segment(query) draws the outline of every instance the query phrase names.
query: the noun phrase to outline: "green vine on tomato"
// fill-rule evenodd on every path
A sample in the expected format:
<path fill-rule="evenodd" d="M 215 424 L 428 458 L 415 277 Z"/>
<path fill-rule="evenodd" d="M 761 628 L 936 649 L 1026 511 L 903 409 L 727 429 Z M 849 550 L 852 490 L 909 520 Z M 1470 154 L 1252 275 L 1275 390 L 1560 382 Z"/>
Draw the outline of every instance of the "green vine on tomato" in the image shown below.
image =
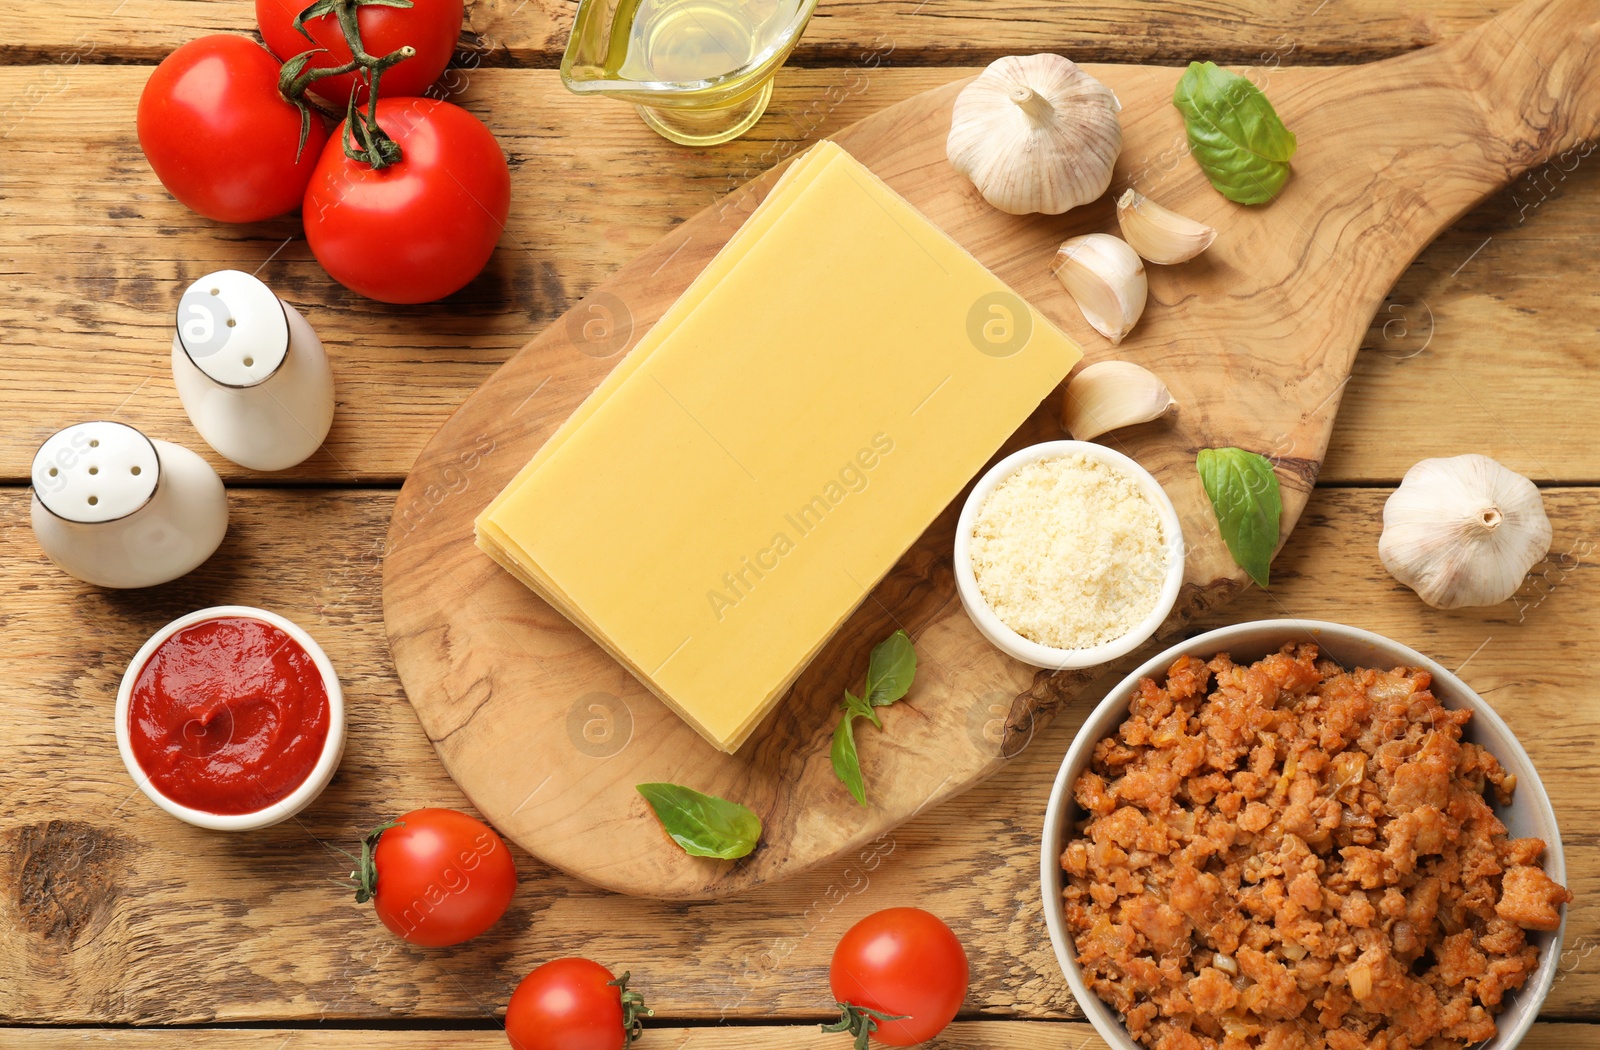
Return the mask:
<path fill-rule="evenodd" d="M 868 1050 L 870 1036 L 878 1030 L 879 1022 L 907 1020 L 909 1015 L 895 1015 L 846 1002 L 836 1002 L 834 1006 L 842 1012 L 839 1020 L 821 1027 L 823 1033 L 847 1032 L 854 1037 L 854 1050 Z"/>
<path fill-rule="evenodd" d="M 314 41 L 304 24 L 307 20 L 329 15 L 335 18 L 352 56 L 350 61 L 336 66 L 310 67 L 309 63 L 316 55 L 327 53 L 327 48 L 311 48 L 284 61 L 280 75 L 279 92 L 301 112 L 301 130 L 299 150 L 303 150 L 311 129 L 312 107 L 336 119 L 341 115 L 307 92 L 320 79 L 354 73 L 366 84 L 367 105 L 364 113 L 357 103 L 357 92 L 351 91 L 346 113 L 343 146 L 346 156 L 380 170 L 401 160 L 401 147 L 381 128 L 376 117 L 382 73 L 417 54 L 415 48 L 407 44 L 383 56 L 372 56 L 363 47 L 358 20 L 360 7 L 369 6 L 409 9 L 414 6 L 413 0 L 316 0 L 295 17 L 291 26 L 307 38 Z"/>
<path fill-rule="evenodd" d="M 357 865 L 344 884 L 354 889 L 356 902 L 362 904 L 372 900 L 377 890 L 378 873 L 374 855 L 379 841 L 384 832 L 404 825 L 402 821 L 390 820 L 376 827 L 363 838 L 360 858 L 341 848 L 334 847 Z"/>
<path fill-rule="evenodd" d="M 617 988 L 620 994 L 623 1012 L 622 1024 L 626 1035 L 626 1044 L 630 1044 L 639 1038 L 643 1031 L 642 1018 L 652 1016 L 655 1012 L 646 1005 L 642 993 L 628 990 L 627 985 L 631 975 L 630 971 L 625 971 L 620 977 L 607 982 L 607 986 Z"/>

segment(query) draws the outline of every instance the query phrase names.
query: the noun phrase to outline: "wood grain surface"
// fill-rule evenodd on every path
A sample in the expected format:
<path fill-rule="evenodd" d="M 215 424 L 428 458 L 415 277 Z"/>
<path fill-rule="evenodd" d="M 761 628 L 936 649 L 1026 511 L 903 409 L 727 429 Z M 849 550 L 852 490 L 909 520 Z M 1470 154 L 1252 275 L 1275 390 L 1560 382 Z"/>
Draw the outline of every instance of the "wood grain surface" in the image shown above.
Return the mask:
<path fill-rule="evenodd" d="M 1106 1050 L 1107 1045 L 1084 1023 L 958 1022 L 941 1035 L 936 1045 L 941 1050 Z M 839 1035 L 824 1036 L 815 1025 L 797 1027 L 650 1028 L 649 1043 L 638 1044 L 677 1050 L 839 1050 Z M 370 1033 L 281 1029 L 185 1031 L 182 1043 L 194 1050 L 242 1050 L 247 1047 L 268 1050 L 342 1050 L 372 1047 L 375 1038 Z M 164 1033 L 91 1029 L 33 1030 L 0 1028 L 0 1045 L 17 1050 L 166 1050 L 173 1036 Z M 388 1031 L 382 1033 L 382 1045 L 390 1050 L 504 1050 L 506 1037 L 498 1031 Z M 1600 1045 L 1600 1028 L 1583 1024 L 1538 1024 L 1520 1045 L 1520 1050 L 1583 1050 Z"/>
<path fill-rule="evenodd" d="M 38 443 L 77 418 L 114 416 L 157 437 L 194 446 L 229 480 L 240 482 L 398 483 L 448 415 L 524 342 L 630 259 L 755 173 L 864 116 L 971 70 L 788 70 L 755 137 L 712 150 L 686 150 L 663 143 L 624 106 L 571 96 L 549 72 L 486 70 L 475 73 L 460 100 L 493 126 L 515 163 L 509 228 L 486 274 L 462 292 L 432 307 L 384 308 L 339 288 L 314 263 L 294 218 L 234 227 L 199 219 L 168 196 L 145 164 L 130 130 L 145 67 L 0 68 L 0 100 L 41 95 L 31 106 L 7 108 L 0 171 L 0 305 L 8 352 L 0 358 L 6 425 L 0 432 L 0 480 L 22 484 Z M 1600 159 L 1577 152 L 1526 174 L 1449 230 L 1403 273 L 1375 315 L 1342 402 L 1322 481 L 1396 481 L 1418 456 L 1475 447 L 1536 478 L 1600 480 L 1590 449 L 1600 438 L 1600 415 L 1543 412 L 1550 398 L 1600 402 L 1600 372 L 1582 364 L 1600 323 L 1600 255 L 1592 251 L 1592 231 L 1600 226 Z M 188 281 L 228 265 L 254 271 L 309 316 L 333 354 L 340 404 L 326 447 L 297 469 L 271 476 L 245 471 L 210 453 L 184 416 L 169 375 L 171 312 Z M 1450 390 L 1454 408 L 1417 427 L 1412 389 Z M 554 130 L 582 125 L 581 140 Z"/>
<path fill-rule="evenodd" d="M 474 1019 L 503 1007 L 516 981 L 540 961 L 576 951 L 633 974 L 664 1016 L 705 1022 L 755 1016 L 802 1019 L 816 1016 L 832 945 L 852 922 L 879 908 L 916 903 L 944 916 L 961 935 L 973 964 L 971 1014 L 1036 1020 L 1077 1015 L 1051 954 L 1040 913 L 1037 849 L 1049 784 L 1101 681 L 988 782 L 895 830 L 871 850 L 723 902 L 667 903 L 610 895 L 517 853 L 521 883 L 507 920 L 470 945 L 436 952 L 403 945 L 328 880 L 347 868 L 327 847 L 349 846 L 382 817 L 423 805 L 464 806 L 405 700 L 382 641 L 379 553 L 393 497 L 384 491 L 235 490 L 233 527 L 220 556 L 190 577 L 149 594 L 102 592 L 63 578 L 32 545 L 22 493 L 0 493 L 0 594 L 0 769 L 7 797 L 0 837 L 0 1015 L 20 1023 L 201 1023 L 258 1020 L 393 1021 L 411 1017 Z M 1563 831 L 1573 889 L 1562 978 L 1547 1001 L 1546 1019 L 1600 1018 L 1600 799 L 1591 785 L 1600 718 L 1588 661 L 1593 625 L 1600 621 L 1599 488 L 1548 488 L 1555 546 L 1515 599 L 1497 608 L 1441 613 L 1427 608 L 1383 571 L 1375 555 L 1386 489 L 1319 489 L 1277 563 L 1271 592 L 1253 590 L 1189 629 L 1283 615 L 1354 622 L 1425 651 L 1461 673 L 1506 719 L 1541 771 Z M 345 761 L 328 792 L 296 821 L 251 837 L 208 834 L 173 821 L 138 795 L 119 760 L 109 726 L 115 689 L 126 662 L 152 630 L 191 608 L 247 600 L 296 619 L 325 647 L 345 686 L 351 728 Z"/>
<path fill-rule="evenodd" d="M 1515 5 L 1511 0 L 1449 0 L 1391 3 L 1375 0 L 1323 4 L 1320 0 L 1255 0 L 1226 6 L 1193 0 L 1115 0 L 1109 3 L 996 2 L 992 0 L 822 0 L 795 57 L 801 64 L 979 64 L 1008 53 L 1054 49 L 1082 61 L 1186 62 L 1200 52 L 1220 62 L 1350 62 L 1390 56 L 1454 36 Z M 156 62 L 177 45 L 203 32 L 254 30 L 251 0 L 104 0 L 67 15 L 49 0 L 11 0 L 0 6 L 0 61 L 61 61 L 61 55 L 80 53 L 87 62 L 125 61 Z M 556 67 L 576 6 L 562 0 L 470 0 L 458 63 Z"/>
<path fill-rule="evenodd" d="M 1231 60 L 1262 77 L 1282 64 L 1362 62 L 1439 41 L 1509 8 L 1509 0 L 1245 4 L 1120 0 L 1089 6 L 1002 0 L 825 0 L 796 62 L 780 75 L 773 108 L 748 139 L 709 151 L 665 145 L 624 106 L 569 97 L 552 71 L 567 2 L 475 1 L 452 91 L 497 131 L 512 158 L 515 199 L 507 236 L 484 279 L 441 305 L 392 311 L 350 296 L 320 274 L 293 219 L 233 228 L 196 218 L 164 194 L 132 138 L 133 104 L 154 60 L 203 31 L 251 31 L 249 0 L 15 0 L 0 10 L 0 485 L 0 1007 L 0 1036 L 2 1047 L 505 1047 L 492 1019 L 518 978 L 540 960 L 578 951 L 643 974 L 667 1024 L 644 1047 L 829 1046 L 809 1028 L 704 1028 L 720 1020 L 815 1019 L 829 948 L 851 920 L 879 907 L 916 902 L 947 915 L 979 963 L 967 1016 L 1012 1019 L 957 1026 L 947 1046 L 1099 1048 L 1074 1011 L 1043 942 L 1033 852 L 1049 781 L 1083 711 L 1075 705 L 990 782 L 897 830 L 875 873 L 845 861 L 724 904 L 663 905 L 606 895 L 517 854 L 523 882 L 506 927 L 463 949 L 428 953 L 399 944 L 324 879 L 343 870 L 321 843 L 350 845 L 378 817 L 418 805 L 467 805 L 439 766 L 401 691 L 382 639 L 378 562 L 398 480 L 447 415 L 525 340 L 627 260 L 750 175 L 870 112 L 974 70 L 916 68 L 1045 47 L 1101 61 Z M 1600 600 L 1593 567 L 1600 511 L 1600 484 L 1600 368 L 1600 267 L 1591 238 L 1600 221 L 1600 164 L 1571 154 L 1528 173 L 1456 224 L 1400 276 L 1366 335 L 1314 497 L 1276 567 L 1272 593 L 1252 592 L 1190 629 L 1287 612 L 1353 622 L 1394 635 L 1458 667 L 1510 720 L 1552 787 L 1578 894 L 1559 980 L 1524 1050 L 1600 1047 L 1600 810 L 1590 790 L 1600 715 L 1586 671 Z M 168 312 L 186 281 L 220 265 L 254 269 L 310 315 L 336 354 L 341 414 L 329 447 L 298 471 L 267 477 L 217 464 L 234 485 L 234 530 L 221 558 L 176 585 L 130 596 L 80 587 L 45 564 L 26 523 L 24 474 L 37 442 L 65 421 L 112 413 L 162 437 L 197 446 L 166 373 Z M 297 826 L 247 840 L 189 833 L 136 796 L 110 741 L 110 706 L 124 660 L 166 619 L 216 601 L 255 602 L 293 615 L 327 645 L 352 697 L 351 755 L 337 782 Z M 1546 484 L 1557 543 L 1514 601 L 1494 610 L 1430 612 L 1379 569 L 1374 554 L 1384 487 L 1420 456 L 1483 450 Z M 176 1023 L 249 1028 L 127 1029 Z"/>
<path fill-rule="evenodd" d="M 733 895 L 854 851 L 900 822 L 982 781 L 1094 673 L 1043 674 L 995 651 L 961 610 L 949 565 L 958 497 L 833 637 L 737 754 L 721 754 L 595 644 L 475 547 L 472 523 L 479 512 L 693 280 L 765 195 L 772 172 L 697 215 L 639 256 L 533 341 L 465 402 L 418 458 L 398 500 L 385 561 L 385 621 L 400 677 L 447 769 L 490 822 L 537 857 L 610 890 L 671 899 Z M 1169 171 L 1146 160 L 1184 138 L 1171 98 L 1177 70 L 1142 66 L 1090 66 L 1122 100 L 1123 152 L 1106 199 L 1059 217 L 1010 217 L 987 205 L 944 158 L 956 82 L 910 98 L 841 131 L 835 139 L 1098 359 L 1134 360 L 1163 377 L 1182 407 L 1176 419 L 1113 434 L 1107 439 L 1153 473 L 1175 503 L 1188 550 L 1184 586 L 1163 635 L 1238 592 L 1245 579 L 1223 546 L 1193 462 L 1196 448 L 1239 446 L 1272 457 L 1284 489 L 1283 535 L 1289 534 L 1320 469 L 1342 391 L 1373 314 L 1405 264 L 1450 222 L 1533 163 L 1583 146 L 1600 123 L 1600 43 L 1550 35 L 1556 25 L 1600 23 L 1595 0 L 1530 3 L 1446 45 L 1357 68 L 1277 70 L 1271 81 L 1277 109 L 1302 141 L 1293 178 L 1269 208 L 1246 209 L 1223 200 L 1190 162 Z M 1110 201 L 1127 184 L 1225 233 L 1190 266 L 1150 267 L 1151 305 L 1135 332 L 1115 348 L 1091 330 L 1046 265 L 1064 238 L 1113 226 Z M 917 642 L 922 676 L 907 702 L 885 712 L 884 730 L 858 740 L 871 803 L 859 807 L 833 775 L 828 755 L 840 696 L 858 685 L 871 644 L 899 627 Z M 668 840 L 633 786 L 642 782 L 685 783 L 751 807 L 764 822 L 756 851 L 734 864 L 690 857 Z M 999 453 L 1061 435 L 1054 396 Z M 1010 711 L 991 739 L 980 730 L 994 706 Z M 477 494 L 455 497 L 469 471 L 480 475 Z M 638 743 L 623 753 L 613 745 L 624 726 Z M 1525 37 L 1527 52 L 1502 53 Z"/>

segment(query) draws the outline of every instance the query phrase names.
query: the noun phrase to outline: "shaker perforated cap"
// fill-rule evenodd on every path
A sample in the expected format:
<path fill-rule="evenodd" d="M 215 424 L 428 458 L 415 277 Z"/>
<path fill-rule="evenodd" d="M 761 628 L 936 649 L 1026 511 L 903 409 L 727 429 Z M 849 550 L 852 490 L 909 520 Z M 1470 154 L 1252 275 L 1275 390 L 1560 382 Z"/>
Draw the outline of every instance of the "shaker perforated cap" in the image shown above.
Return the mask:
<path fill-rule="evenodd" d="M 287 317 L 276 295 L 259 279 L 238 270 L 223 270 L 206 275 L 189 286 L 179 301 L 176 320 L 178 341 L 195 365 L 215 382 L 234 387 L 254 386 L 275 374 L 288 351 L 289 333 Z"/>
<path fill-rule="evenodd" d="M 59 518 L 79 523 L 98 523 L 120 519 L 143 507 L 153 494 L 159 480 L 159 460 L 153 443 L 138 429 L 116 422 L 98 421 L 76 424 L 58 432 L 42 443 L 34 459 L 31 473 L 34 492 L 42 504 Z"/>

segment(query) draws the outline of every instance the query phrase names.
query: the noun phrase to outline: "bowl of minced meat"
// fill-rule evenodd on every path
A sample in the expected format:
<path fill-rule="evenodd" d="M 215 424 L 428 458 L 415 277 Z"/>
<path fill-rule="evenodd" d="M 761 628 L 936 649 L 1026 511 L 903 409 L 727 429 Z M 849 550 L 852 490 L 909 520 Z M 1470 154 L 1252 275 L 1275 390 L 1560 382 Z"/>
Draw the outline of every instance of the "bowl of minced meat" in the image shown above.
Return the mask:
<path fill-rule="evenodd" d="M 1116 1050 L 1508 1050 L 1528 1031 L 1555 976 L 1569 894 L 1560 839 L 1550 802 L 1525 751 L 1493 709 L 1437 661 L 1368 631 L 1330 623 L 1278 619 L 1238 625 L 1200 635 L 1155 657 L 1118 685 L 1094 711 L 1065 758 L 1049 801 L 1042 858 L 1043 896 L 1052 945 L 1075 996 L 1100 1035 Z"/>
<path fill-rule="evenodd" d="M 1032 666 L 1058 669 L 1096 666 L 1126 655 L 1154 635 L 1176 602 L 1184 574 L 1183 538 L 1177 512 L 1155 477 L 1126 455 L 1090 442 L 1064 440 L 1035 444 L 1004 458 L 979 479 L 966 501 L 957 526 L 954 555 L 957 590 L 965 610 L 981 632 L 995 647 Z"/>

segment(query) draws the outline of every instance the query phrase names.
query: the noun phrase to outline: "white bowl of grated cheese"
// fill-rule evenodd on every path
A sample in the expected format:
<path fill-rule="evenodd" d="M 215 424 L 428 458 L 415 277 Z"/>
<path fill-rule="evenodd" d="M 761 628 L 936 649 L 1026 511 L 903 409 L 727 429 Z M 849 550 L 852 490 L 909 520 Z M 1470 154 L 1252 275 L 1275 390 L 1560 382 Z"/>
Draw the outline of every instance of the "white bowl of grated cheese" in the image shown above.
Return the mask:
<path fill-rule="evenodd" d="M 1157 480 L 1129 456 L 1090 442 L 1063 440 L 1036 444 L 1006 457 L 981 477 L 966 500 L 957 527 L 954 549 L 956 582 L 963 607 L 983 635 L 1006 654 L 1035 667 L 1058 669 L 1094 667 L 1128 654 L 1153 636 L 1176 602 L 1184 572 L 1184 546 L 1179 516 Z"/>

